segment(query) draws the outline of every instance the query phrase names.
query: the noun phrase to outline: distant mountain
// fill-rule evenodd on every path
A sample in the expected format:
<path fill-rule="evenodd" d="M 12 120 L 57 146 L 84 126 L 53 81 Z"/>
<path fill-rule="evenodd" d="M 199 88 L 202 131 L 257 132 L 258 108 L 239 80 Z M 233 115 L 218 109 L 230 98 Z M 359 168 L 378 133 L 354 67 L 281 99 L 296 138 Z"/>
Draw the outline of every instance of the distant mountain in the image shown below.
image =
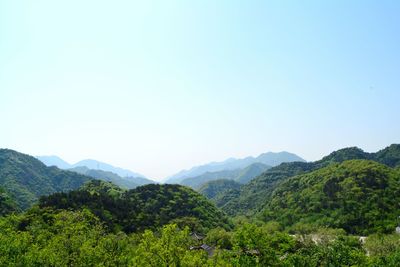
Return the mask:
<path fill-rule="evenodd" d="M 263 172 L 271 167 L 261 163 L 255 163 L 243 169 L 227 170 L 212 172 L 207 172 L 201 175 L 194 177 L 186 178 L 181 181 L 180 184 L 192 187 L 192 188 L 197 189 L 201 187 L 204 184 L 211 181 L 223 179 L 234 180 L 240 183 L 246 183 Z"/>
<path fill-rule="evenodd" d="M 114 184 L 127 189 L 132 189 L 140 185 L 136 183 L 132 180 L 124 179 L 117 175 L 117 174 L 100 170 L 94 170 L 83 166 L 72 168 L 68 170 L 85 175 L 86 175 L 99 180 L 111 182 Z"/>
<path fill-rule="evenodd" d="M 123 188 L 130 189 L 132 189 L 138 186 L 156 183 L 153 181 L 145 178 L 139 177 L 121 177 L 118 175 L 112 172 L 100 170 L 90 169 L 84 166 L 78 166 L 80 167 L 75 167 L 68 170 L 72 171 L 92 177 L 99 180 L 111 182 Z"/>
<path fill-rule="evenodd" d="M 128 177 L 126 176 L 137 177 L 141 177 L 145 178 L 144 176 L 138 173 L 125 169 L 113 166 L 109 164 L 91 159 L 87 159 L 78 162 L 72 165 L 74 166 L 71 167 L 77 167 L 82 166 L 86 167 L 90 169 L 95 169 L 112 172 L 122 177 Z"/>
<path fill-rule="evenodd" d="M 191 187 L 195 189 L 197 189 L 203 185 L 204 184 L 211 181 L 223 179 L 228 180 L 232 180 L 236 177 L 238 176 L 241 171 L 241 169 L 238 169 L 234 170 L 226 170 L 214 172 L 207 172 L 201 175 L 194 177 L 186 178 L 180 182 L 180 184 Z"/>
<path fill-rule="evenodd" d="M 61 169 L 68 169 L 72 167 L 72 165 L 57 156 L 37 156 L 36 158 L 40 160 L 42 162 L 47 166 L 55 166 Z"/>
<path fill-rule="evenodd" d="M 121 177 L 124 179 L 130 181 L 132 181 L 140 186 L 149 184 L 153 184 L 157 183 L 156 181 L 146 178 L 142 177 L 138 177 L 128 176 L 126 177 Z"/>
<path fill-rule="evenodd" d="M 262 173 L 267 170 L 271 168 L 271 166 L 266 165 L 262 163 L 255 163 L 241 170 L 239 174 L 233 179 L 236 181 L 242 184 L 245 184 L 252 180 L 254 178 Z"/>
<path fill-rule="evenodd" d="M 235 190 L 240 188 L 241 184 L 232 180 L 224 179 L 220 179 L 218 180 L 214 180 L 206 183 L 202 185 L 198 191 L 200 193 L 205 196 L 209 199 L 215 200 L 220 194 L 225 192 L 229 190 Z"/>
<path fill-rule="evenodd" d="M 36 158 L 43 162 L 47 166 L 55 166 L 61 169 L 69 169 L 77 167 L 86 167 L 93 170 L 100 170 L 105 171 L 112 172 L 122 177 L 138 177 L 145 178 L 145 176 L 135 172 L 125 169 L 113 166 L 109 164 L 91 159 L 82 160 L 74 164 L 70 164 L 57 156 L 37 156 Z M 144 184 L 143 180 L 142 182 L 138 184 Z"/>
<path fill-rule="evenodd" d="M 269 166 L 276 166 L 284 162 L 293 162 L 297 161 L 304 162 L 305 160 L 298 156 L 294 154 L 287 152 L 280 152 L 276 153 L 272 152 L 268 152 L 260 155 L 257 157 L 248 157 L 241 159 L 230 158 L 222 162 L 212 162 L 208 164 L 193 167 L 189 170 L 184 170 L 168 178 L 164 183 L 179 183 L 186 178 L 198 176 L 203 174 L 207 172 L 214 172 L 226 170 L 230 170 L 241 169 L 245 168 L 254 163 L 262 163 Z"/>
<path fill-rule="evenodd" d="M 7 149 L 0 149 L 0 187 L 2 187 L 8 196 L 12 198 L 20 209 L 25 209 L 33 205 L 41 195 L 48 195 L 56 192 L 73 190 L 78 188 L 93 178 L 73 172 L 62 170 L 56 167 L 48 167 L 40 161 L 34 157 L 11 150 Z"/>

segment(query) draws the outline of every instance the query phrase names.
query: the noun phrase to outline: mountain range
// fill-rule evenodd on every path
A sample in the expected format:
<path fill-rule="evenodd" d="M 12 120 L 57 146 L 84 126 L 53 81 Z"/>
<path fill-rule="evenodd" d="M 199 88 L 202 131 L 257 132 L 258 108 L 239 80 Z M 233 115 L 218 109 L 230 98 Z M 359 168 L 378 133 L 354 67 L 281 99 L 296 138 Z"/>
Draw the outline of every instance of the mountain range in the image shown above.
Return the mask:
<path fill-rule="evenodd" d="M 238 189 L 226 191 L 224 195 L 219 197 L 219 203 L 216 204 L 230 215 L 235 215 L 242 214 L 253 215 L 259 211 L 269 203 L 271 196 L 278 187 L 284 182 L 293 177 L 315 171 L 333 164 L 340 163 L 351 160 L 369 160 L 374 161 L 392 168 L 400 168 L 400 144 L 393 144 L 375 153 L 368 153 L 357 147 L 351 147 L 342 149 L 335 151 L 319 160 L 314 162 L 297 162 L 283 163 L 267 170 L 260 175 Z"/>
<path fill-rule="evenodd" d="M 286 152 L 280 152 L 276 153 L 272 152 L 268 152 L 262 154 L 257 157 L 248 157 L 241 159 L 230 158 L 224 161 L 220 162 L 213 162 L 206 164 L 198 166 L 193 167 L 188 170 L 183 170 L 176 174 L 171 176 L 166 179 L 165 183 L 181 183 L 185 178 L 189 178 L 198 176 L 208 172 L 216 172 L 221 171 L 243 169 L 255 163 L 260 163 L 264 164 L 268 166 L 276 166 L 284 162 L 295 162 L 293 161 L 305 162 L 305 160 L 298 156 L 292 153 Z"/>
<path fill-rule="evenodd" d="M 91 159 L 86 159 L 78 162 L 74 164 L 70 164 L 57 156 L 37 156 L 36 158 L 43 162 L 47 166 L 56 166 L 61 169 L 71 169 L 77 167 L 86 167 L 90 169 L 100 170 L 114 173 L 122 177 L 140 177 L 145 178 L 145 176 L 127 169 L 122 168 L 113 166 L 107 163 Z"/>
<path fill-rule="evenodd" d="M 190 184 L 229 216 L 247 215 L 258 220 L 266 222 L 275 221 L 288 230 L 309 224 L 343 229 L 350 234 L 369 234 L 379 232 L 389 233 L 395 228 L 400 207 L 400 145 L 394 144 L 375 153 L 368 153 L 356 147 L 340 149 L 315 162 L 286 162 L 274 167 L 258 164 L 254 165 L 260 174 L 245 184 L 237 182 L 240 178 L 211 180 L 202 185 Z M 128 190 L 94 180 L 97 178 L 115 183 L 127 182 L 130 178 L 123 178 L 114 173 L 80 167 L 72 171 L 62 170 L 54 166 L 48 167 L 34 157 L 7 149 L 0 149 L 0 213 L 4 214 L 28 209 L 44 196 L 59 193 L 41 202 L 43 206 L 52 206 L 63 209 L 79 209 L 84 206 L 89 208 L 113 227 L 127 227 L 128 231 L 144 230 L 148 225 L 161 225 L 184 216 L 200 218 L 202 215 L 208 226 L 220 212 L 202 200 L 193 190 L 181 185 L 145 185 L 131 184 L 134 189 Z M 230 177 L 243 177 L 243 171 L 226 170 Z M 136 226 L 141 225 L 138 229 L 130 229 L 132 224 L 126 221 L 128 217 L 132 219 Z M 111 192 L 112 196 L 102 196 L 97 189 L 99 185 L 102 192 Z M 109 211 L 118 222 L 109 221 Z M 213 210 L 211 217 L 207 217 L 207 209 Z M 80 188 L 86 188 L 87 193 L 79 193 Z M 185 207 L 186 211 L 181 213 L 180 207 Z M 208 175 L 214 179 L 213 173 L 209 173 L 202 178 Z M 196 203 L 199 201 L 203 203 L 200 208 Z M 186 223 L 193 219 L 185 218 Z M 133 212 L 129 216 L 125 211 Z M 194 178 L 193 183 L 199 182 Z M 171 218 L 167 214 L 174 214 Z"/>
<path fill-rule="evenodd" d="M 204 184 L 211 181 L 223 179 L 233 180 L 239 183 L 244 184 L 248 182 L 252 179 L 268 169 L 272 167 L 261 163 L 254 163 L 242 169 L 226 170 L 219 171 L 215 172 L 207 172 L 201 175 L 194 177 L 186 178 L 181 181 L 180 184 L 188 186 L 197 189 L 201 187 Z"/>

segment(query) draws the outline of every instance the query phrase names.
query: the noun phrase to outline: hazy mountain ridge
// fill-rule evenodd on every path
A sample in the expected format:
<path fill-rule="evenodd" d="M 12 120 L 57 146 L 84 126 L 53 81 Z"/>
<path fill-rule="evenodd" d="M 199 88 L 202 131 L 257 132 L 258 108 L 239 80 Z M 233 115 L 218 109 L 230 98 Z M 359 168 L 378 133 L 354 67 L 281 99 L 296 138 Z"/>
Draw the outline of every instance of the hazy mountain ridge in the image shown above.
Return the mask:
<path fill-rule="evenodd" d="M 271 167 L 261 163 L 254 163 L 242 169 L 229 170 L 225 170 L 216 172 L 207 172 L 199 176 L 194 177 L 186 178 L 180 182 L 180 184 L 192 187 L 192 188 L 197 189 L 201 187 L 204 184 L 211 181 L 223 179 L 233 180 L 237 182 L 242 184 L 246 183 L 263 172 Z"/>
<path fill-rule="evenodd" d="M 304 162 L 305 160 L 295 154 L 283 151 L 275 153 L 273 152 L 269 152 L 261 154 L 257 157 L 248 157 L 241 159 L 230 158 L 224 161 L 220 162 L 213 162 L 206 164 L 198 166 L 193 167 L 188 170 L 183 170 L 176 174 L 168 178 L 164 183 L 180 183 L 183 179 L 198 176 L 207 172 L 214 172 L 226 170 L 243 169 L 254 163 L 262 163 L 269 166 L 274 166 L 278 165 L 283 162 L 292 162 L 297 161 Z"/>
<path fill-rule="evenodd" d="M 101 180 L 111 182 L 123 188 L 132 189 L 138 186 L 140 185 L 136 183 L 132 180 L 124 179 L 112 172 L 109 172 L 100 170 L 96 170 L 90 169 L 84 166 L 80 166 L 74 168 L 68 169 L 68 170 L 92 177 L 92 178 Z"/>
<path fill-rule="evenodd" d="M 61 169 L 69 169 L 77 167 L 86 167 L 90 169 L 106 171 L 115 173 L 121 177 L 138 177 L 147 178 L 143 175 L 123 168 L 116 167 L 107 163 L 91 159 L 82 160 L 74 164 L 71 164 L 63 160 L 57 156 L 37 156 L 36 158 L 43 162 L 47 166 L 55 166 Z"/>

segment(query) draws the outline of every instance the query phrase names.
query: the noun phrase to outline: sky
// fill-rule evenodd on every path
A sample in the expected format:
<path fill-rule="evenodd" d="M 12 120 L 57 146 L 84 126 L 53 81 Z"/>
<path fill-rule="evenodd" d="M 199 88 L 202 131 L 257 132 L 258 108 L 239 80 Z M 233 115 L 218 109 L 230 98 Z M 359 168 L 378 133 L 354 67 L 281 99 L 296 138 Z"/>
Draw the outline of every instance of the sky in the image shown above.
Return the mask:
<path fill-rule="evenodd" d="M 400 140 L 400 1 L 157 1 L 5 0 L 0 2 L 0 146 L 33 155 L 56 155 L 71 163 L 90 158 L 133 170 L 158 180 L 195 165 L 237 157 L 255 156 L 268 151 L 287 151 L 295 153 L 309 161 L 318 159 L 336 149 L 356 145 L 372 153 Z"/>

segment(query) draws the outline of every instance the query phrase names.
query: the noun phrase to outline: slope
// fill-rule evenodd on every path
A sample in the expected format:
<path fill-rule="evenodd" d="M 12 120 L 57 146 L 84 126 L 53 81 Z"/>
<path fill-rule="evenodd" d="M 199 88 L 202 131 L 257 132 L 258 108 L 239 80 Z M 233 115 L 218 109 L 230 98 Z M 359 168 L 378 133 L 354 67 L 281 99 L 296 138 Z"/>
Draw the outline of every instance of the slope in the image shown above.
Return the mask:
<path fill-rule="evenodd" d="M 227 201 L 221 202 L 219 206 L 227 213 L 231 215 L 244 214 L 253 214 L 263 207 L 271 194 L 280 183 L 293 176 L 316 170 L 327 166 L 334 163 L 340 163 L 347 160 L 358 159 L 367 159 L 386 164 L 391 167 L 399 166 L 400 150 L 400 145 L 394 144 L 386 148 L 375 153 L 368 153 L 356 147 L 345 148 L 335 151 L 318 161 L 312 162 L 297 162 L 283 163 L 266 171 L 240 188 L 240 192 L 234 191 L 228 191 L 224 197 Z"/>
<path fill-rule="evenodd" d="M 39 196 L 51 194 L 55 192 L 72 190 L 79 187 L 91 179 L 90 177 L 81 175 L 74 172 L 65 171 L 61 170 L 56 167 L 47 167 L 40 161 L 34 157 L 11 150 L 7 149 L 0 149 L 0 184 L 11 198 L 14 199 L 18 207 L 22 209 L 26 209 L 35 203 Z"/>
<path fill-rule="evenodd" d="M 305 174 L 293 177 L 280 184 L 276 189 L 261 214 L 264 221 L 275 220 L 287 227 L 298 223 L 317 224 L 315 225 L 346 229 L 347 233 L 364 235 L 379 232 L 393 232 L 397 224 L 397 219 L 399 215 L 400 201 L 400 176 L 398 172 L 388 166 L 369 160 L 350 160 L 339 164 L 335 163 L 321 169 Z"/>
<path fill-rule="evenodd" d="M 245 168 L 254 163 L 262 163 L 269 166 L 276 166 L 284 162 L 292 162 L 299 161 L 303 162 L 305 160 L 296 155 L 288 152 L 279 152 L 277 153 L 271 152 L 261 154 L 257 157 L 248 157 L 240 159 L 231 158 L 221 162 L 213 162 L 206 164 L 194 167 L 188 170 L 184 170 L 168 178 L 165 182 L 168 183 L 180 183 L 184 179 L 189 177 L 193 177 L 201 175 L 207 172 L 214 172 L 226 170 L 230 170 L 241 169 Z"/>
<path fill-rule="evenodd" d="M 135 188 L 136 187 L 140 185 L 134 182 L 134 181 L 130 179 L 126 179 L 122 178 L 116 174 L 111 172 L 105 172 L 107 171 L 89 169 L 89 168 L 81 166 L 82 167 L 77 167 L 69 169 L 71 171 L 85 175 L 97 179 L 114 183 L 114 184 L 124 188 L 131 189 Z"/>
<path fill-rule="evenodd" d="M 141 186 L 123 193 L 120 197 L 116 197 L 102 191 L 94 193 L 87 190 L 78 190 L 65 193 L 57 193 L 46 197 L 42 197 L 40 201 L 40 208 L 51 207 L 57 209 L 71 209 L 78 210 L 84 207 L 89 209 L 103 221 L 104 221 L 109 228 L 116 231 L 121 230 L 128 232 L 135 232 L 150 228 L 154 228 L 173 222 L 191 225 L 194 229 L 211 228 L 220 226 L 225 227 L 229 227 L 228 218 L 203 196 L 189 188 L 178 185 L 167 185 L 151 184 L 149 185 Z M 94 186 L 88 186 L 91 188 L 97 188 Z"/>

